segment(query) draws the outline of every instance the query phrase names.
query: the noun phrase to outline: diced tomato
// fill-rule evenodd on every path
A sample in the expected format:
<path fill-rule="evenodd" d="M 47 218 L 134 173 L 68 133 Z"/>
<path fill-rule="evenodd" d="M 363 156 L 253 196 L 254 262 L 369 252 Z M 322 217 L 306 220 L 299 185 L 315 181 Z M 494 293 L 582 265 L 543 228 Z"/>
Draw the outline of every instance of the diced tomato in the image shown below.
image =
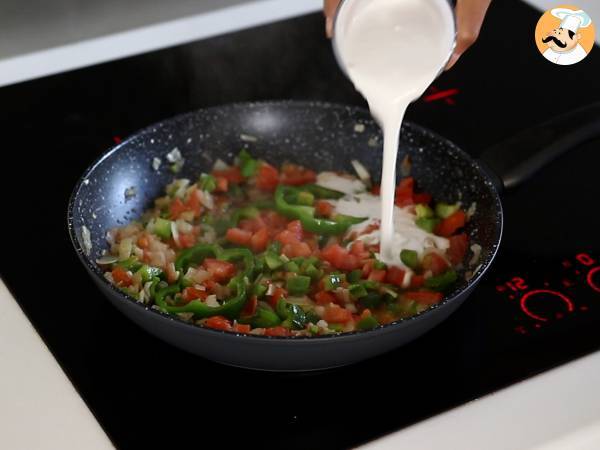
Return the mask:
<path fill-rule="evenodd" d="M 312 170 L 306 168 L 302 166 L 294 164 L 284 164 L 281 169 L 281 173 L 280 182 L 286 185 L 301 185 L 316 182 L 316 173 Z"/>
<path fill-rule="evenodd" d="M 182 291 L 182 295 L 181 296 L 184 301 L 189 302 L 196 299 L 205 299 L 208 295 L 208 294 L 205 290 L 201 290 L 193 287 L 187 287 Z"/>
<path fill-rule="evenodd" d="M 332 214 L 334 209 L 333 205 L 329 202 L 325 200 L 317 200 L 315 203 L 315 210 L 317 214 L 321 216 L 328 217 Z"/>
<path fill-rule="evenodd" d="M 145 249 L 149 246 L 150 242 L 148 236 L 144 234 L 143 234 L 138 238 L 137 243 L 138 247 Z"/>
<path fill-rule="evenodd" d="M 371 253 L 367 250 L 366 250 L 364 242 L 361 240 L 356 240 L 352 245 L 350 251 L 351 254 L 358 257 L 361 261 L 369 258 Z"/>
<path fill-rule="evenodd" d="M 452 236 L 449 239 L 449 248 L 447 252 L 449 260 L 453 265 L 457 265 L 461 263 L 464 259 L 467 250 L 468 244 L 468 236 L 464 233 Z"/>
<path fill-rule="evenodd" d="M 370 259 L 365 262 L 365 263 L 362 268 L 362 272 L 363 278 L 367 278 L 372 271 L 375 263 L 377 261 L 374 259 Z"/>
<path fill-rule="evenodd" d="M 361 262 L 357 256 L 351 254 L 342 247 L 337 244 L 326 246 L 321 252 L 321 257 L 338 269 L 350 271 L 361 267 Z"/>
<path fill-rule="evenodd" d="M 231 331 L 233 328 L 231 322 L 226 318 L 222 316 L 214 316 L 207 319 L 204 324 L 207 327 L 215 329 L 222 330 Z"/>
<path fill-rule="evenodd" d="M 268 192 L 273 192 L 278 184 L 279 180 L 279 173 L 277 169 L 266 162 L 262 162 L 259 168 L 256 180 L 256 185 L 258 189 Z"/>
<path fill-rule="evenodd" d="M 331 293 L 326 291 L 321 291 L 315 294 L 315 298 L 316 302 L 319 305 L 325 306 L 330 304 L 331 303 L 336 303 L 337 298 Z"/>
<path fill-rule="evenodd" d="M 170 206 L 170 217 L 173 221 L 174 220 L 178 219 L 181 213 L 185 212 L 187 209 L 183 202 L 182 202 L 180 198 L 176 197 L 172 202 Z"/>
<path fill-rule="evenodd" d="M 282 231 L 275 236 L 275 240 L 279 241 L 282 245 L 297 243 L 298 241 L 296 235 L 292 232 L 287 229 Z"/>
<path fill-rule="evenodd" d="M 303 230 L 301 222 L 298 220 L 294 220 L 290 222 L 289 222 L 286 228 L 288 231 L 292 232 L 298 241 L 302 241 L 303 237 Z"/>
<path fill-rule="evenodd" d="M 449 237 L 455 233 L 459 229 L 465 226 L 466 220 L 466 215 L 464 211 L 459 210 L 445 219 L 435 228 L 435 233 L 440 236 Z"/>
<path fill-rule="evenodd" d="M 194 246 L 196 242 L 196 236 L 192 233 L 183 233 L 179 235 L 179 243 L 181 248 L 189 248 Z"/>
<path fill-rule="evenodd" d="M 413 274 L 411 278 L 410 287 L 413 288 L 419 288 L 423 286 L 424 284 L 424 276 L 422 275 Z"/>
<path fill-rule="evenodd" d="M 226 235 L 227 240 L 235 244 L 246 246 L 249 245 L 252 237 L 252 233 L 250 231 L 246 231 L 238 228 L 231 228 L 227 230 Z"/>
<path fill-rule="evenodd" d="M 426 291 L 411 291 L 405 293 L 406 298 L 416 301 L 418 303 L 425 305 L 430 305 L 438 303 L 442 300 L 443 296 L 440 292 Z"/>
<path fill-rule="evenodd" d="M 233 332 L 234 331 L 238 333 L 243 333 L 247 334 L 250 333 L 251 329 L 250 325 L 246 324 L 244 324 L 236 323 L 233 328 Z"/>
<path fill-rule="evenodd" d="M 274 309 L 281 298 L 285 298 L 287 295 L 287 291 L 284 289 L 280 287 L 276 287 L 274 290 L 272 295 L 269 300 L 269 303 Z"/>
<path fill-rule="evenodd" d="M 397 286 L 402 286 L 405 276 L 405 271 L 397 267 L 392 266 L 388 268 L 385 278 L 385 281 L 388 283 L 393 284 Z"/>
<path fill-rule="evenodd" d="M 228 190 L 229 184 L 228 179 L 222 176 L 215 176 L 216 188 L 215 190 L 218 192 L 227 192 Z"/>
<path fill-rule="evenodd" d="M 258 231 L 263 228 L 267 228 L 267 222 L 260 216 L 249 219 L 242 219 L 238 224 L 238 228 L 254 233 Z"/>
<path fill-rule="evenodd" d="M 432 197 L 430 194 L 426 193 L 416 193 L 414 194 L 413 195 L 413 200 L 414 204 L 428 204 L 432 201 Z"/>
<path fill-rule="evenodd" d="M 431 252 L 426 254 L 423 258 L 422 262 L 422 266 L 425 271 L 430 270 L 434 275 L 438 275 L 444 273 L 448 269 L 449 265 L 443 257 L 438 254 L 434 252 Z"/>
<path fill-rule="evenodd" d="M 382 270 L 373 269 L 369 274 L 367 279 L 371 281 L 383 282 L 385 280 L 386 276 L 386 270 L 380 269 Z"/>
<path fill-rule="evenodd" d="M 287 247 L 285 252 L 282 253 L 291 258 L 300 257 L 306 257 L 312 255 L 312 250 L 310 246 L 305 242 L 298 242 L 289 244 L 284 247 Z"/>
<path fill-rule="evenodd" d="M 352 320 L 352 313 L 348 310 L 337 305 L 330 305 L 326 306 L 323 318 L 326 321 L 332 323 L 346 323 Z"/>
<path fill-rule="evenodd" d="M 124 268 L 117 266 L 112 271 L 112 275 L 113 279 L 118 285 L 126 287 L 132 285 L 132 277 Z"/>
<path fill-rule="evenodd" d="M 371 309 L 365 308 L 358 318 L 359 320 L 371 316 L 372 314 L 370 310 Z"/>
<path fill-rule="evenodd" d="M 265 331 L 264 335 L 269 336 L 288 336 L 289 332 L 287 329 L 281 326 L 277 326 L 277 327 L 266 328 Z"/>
<path fill-rule="evenodd" d="M 266 224 L 270 230 L 279 230 L 284 228 L 287 223 L 287 219 L 281 215 L 274 211 L 268 211 L 264 212 L 261 216 Z"/>
<path fill-rule="evenodd" d="M 235 184 L 239 184 L 244 181 L 244 177 L 242 176 L 240 168 L 236 166 L 226 169 L 213 171 L 213 177 L 222 177 L 226 179 L 230 183 Z"/>
<path fill-rule="evenodd" d="M 268 242 L 269 237 L 267 228 L 262 228 L 253 234 L 250 240 L 250 246 L 252 250 L 256 253 L 262 252 L 266 249 Z"/>
<path fill-rule="evenodd" d="M 252 316 L 255 314 L 257 306 L 257 301 L 258 303 L 257 297 L 254 295 L 250 297 L 250 298 L 245 304 L 241 314 L 244 316 Z"/>
<path fill-rule="evenodd" d="M 192 189 L 188 195 L 188 198 L 185 204 L 187 210 L 193 212 L 195 217 L 199 217 L 202 211 L 202 206 L 196 189 Z"/>
<path fill-rule="evenodd" d="M 235 265 L 229 262 L 210 258 L 206 258 L 202 264 L 211 275 L 213 280 L 217 282 L 227 281 L 228 280 L 235 275 L 236 270 Z"/>
<path fill-rule="evenodd" d="M 408 177 L 401 180 L 398 186 L 395 191 L 395 205 L 402 207 L 407 206 L 413 204 L 413 196 L 414 180 L 412 177 Z"/>

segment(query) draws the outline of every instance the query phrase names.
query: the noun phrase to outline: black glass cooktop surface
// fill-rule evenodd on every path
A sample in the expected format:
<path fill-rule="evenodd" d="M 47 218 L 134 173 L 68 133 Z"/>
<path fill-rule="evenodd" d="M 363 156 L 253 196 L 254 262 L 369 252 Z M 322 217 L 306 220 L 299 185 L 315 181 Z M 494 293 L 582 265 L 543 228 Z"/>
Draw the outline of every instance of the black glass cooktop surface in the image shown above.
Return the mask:
<path fill-rule="evenodd" d="M 267 374 L 225 367 L 179 351 L 144 332 L 115 310 L 98 292 L 71 248 L 66 228 L 66 205 L 79 174 L 105 149 L 137 129 L 175 114 L 222 103 L 271 99 L 314 99 L 361 105 L 365 104 L 336 66 L 329 43 L 322 37 L 322 16 L 316 14 L 0 89 L 3 170 L 1 181 L 4 203 L 1 225 L 4 244 L 0 262 L 1 276 L 117 448 L 237 447 L 248 444 L 272 449 L 343 448 L 354 446 L 487 394 L 600 348 L 600 222 L 598 213 L 600 140 L 583 145 L 553 164 L 519 190 L 504 197 L 506 227 L 502 247 L 493 268 L 466 303 L 449 320 L 414 343 L 380 357 L 347 368 L 303 375 Z M 451 72 L 442 75 L 424 97 L 410 108 L 408 118 L 449 138 L 474 155 L 524 128 L 584 104 L 600 100 L 600 49 L 595 49 L 583 63 L 569 67 L 554 66 L 538 55 L 532 36 L 539 14 L 520 2 L 505 0 L 494 2 L 479 42 Z"/>

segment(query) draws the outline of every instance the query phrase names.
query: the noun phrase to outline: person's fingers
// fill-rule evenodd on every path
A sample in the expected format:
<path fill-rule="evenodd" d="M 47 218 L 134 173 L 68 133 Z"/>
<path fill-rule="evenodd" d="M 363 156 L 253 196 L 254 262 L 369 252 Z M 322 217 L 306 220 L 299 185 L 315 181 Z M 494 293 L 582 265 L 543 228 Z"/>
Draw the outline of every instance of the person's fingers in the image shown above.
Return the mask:
<path fill-rule="evenodd" d="M 477 39 L 488 8 L 492 0 L 457 0 L 456 11 L 457 35 L 457 40 L 455 49 L 446 67 L 446 70 L 450 69 L 457 61 L 460 57 Z"/>
<path fill-rule="evenodd" d="M 328 37 L 332 37 L 333 33 L 333 24 L 335 13 L 339 4 L 341 0 L 324 0 L 324 9 L 323 9 L 326 21 L 326 33 Z"/>

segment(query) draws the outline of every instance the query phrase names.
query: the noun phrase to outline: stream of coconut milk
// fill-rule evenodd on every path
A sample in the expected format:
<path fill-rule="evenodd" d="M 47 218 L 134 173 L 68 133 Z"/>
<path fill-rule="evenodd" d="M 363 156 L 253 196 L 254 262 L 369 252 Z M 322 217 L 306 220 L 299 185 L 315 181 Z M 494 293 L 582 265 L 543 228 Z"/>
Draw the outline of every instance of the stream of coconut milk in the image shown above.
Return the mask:
<path fill-rule="evenodd" d="M 394 240 L 402 239 L 402 230 L 394 230 L 394 199 L 396 183 L 396 167 L 401 125 L 406 110 L 410 103 L 419 98 L 444 67 L 453 48 L 455 31 L 453 13 L 447 0 L 346 0 L 336 19 L 335 36 L 338 53 L 352 81 L 368 102 L 372 114 L 382 128 L 384 141 L 381 192 L 380 257 L 385 263 L 394 264 L 398 259 L 395 250 Z"/>

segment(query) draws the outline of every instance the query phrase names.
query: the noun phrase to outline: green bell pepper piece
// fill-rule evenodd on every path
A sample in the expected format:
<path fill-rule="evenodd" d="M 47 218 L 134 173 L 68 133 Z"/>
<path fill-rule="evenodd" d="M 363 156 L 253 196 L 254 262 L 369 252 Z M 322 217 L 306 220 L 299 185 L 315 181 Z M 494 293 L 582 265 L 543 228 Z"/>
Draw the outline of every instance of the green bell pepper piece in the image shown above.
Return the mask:
<path fill-rule="evenodd" d="M 308 184 L 303 186 L 300 188 L 304 191 L 310 192 L 315 198 L 322 199 L 338 199 L 346 195 L 342 192 L 334 190 L 321 186 L 314 184 Z"/>
<path fill-rule="evenodd" d="M 416 251 L 412 250 L 405 249 L 401 251 L 400 256 L 402 262 L 408 267 L 414 270 L 418 267 L 419 263 L 418 257 L 418 253 Z"/>
<path fill-rule="evenodd" d="M 240 169 L 242 176 L 247 178 L 253 176 L 257 172 L 259 165 L 259 161 L 253 158 L 247 150 L 244 149 L 240 151 L 238 156 L 240 163 Z"/>
<path fill-rule="evenodd" d="M 356 325 L 357 329 L 362 330 L 367 330 L 375 328 L 380 325 L 376 318 L 371 315 L 360 320 Z"/>
<path fill-rule="evenodd" d="M 304 295 L 309 291 L 311 282 L 311 278 L 307 276 L 300 275 L 296 275 L 287 279 L 286 289 L 290 294 L 295 296 Z"/>
<path fill-rule="evenodd" d="M 326 276 L 323 278 L 324 288 L 327 291 L 333 290 L 341 286 L 341 285 L 345 278 L 345 275 L 341 274 L 330 274 Z"/>
<path fill-rule="evenodd" d="M 356 283 L 361 279 L 362 275 L 362 271 L 358 269 L 357 269 L 347 274 L 347 281 L 351 283 Z"/>
<path fill-rule="evenodd" d="M 138 258 L 135 256 L 131 256 L 125 260 L 119 261 L 114 265 L 130 271 L 134 272 L 138 271 L 143 265 L 143 264 L 139 262 Z"/>
<path fill-rule="evenodd" d="M 438 291 L 444 291 L 448 289 L 452 285 L 455 283 L 458 277 L 454 270 L 449 270 L 444 273 L 439 275 L 430 277 L 425 280 L 425 287 Z"/>
<path fill-rule="evenodd" d="M 170 239 L 172 234 L 171 229 L 171 221 L 159 217 L 155 219 L 154 228 L 154 233 L 158 236 L 163 239 Z"/>
<path fill-rule="evenodd" d="M 418 219 L 419 218 L 431 218 L 435 215 L 434 214 L 433 210 L 428 206 L 424 204 L 418 204 L 415 207 L 415 211 Z"/>
<path fill-rule="evenodd" d="M 460 209 L 460 205 L 457 203 L 452 205 L 445 203 L 441 203 L 441 202 L 436 204 L 435 208 L 435 212 L 437 216 L 443 219 L 444 219 L 450 216 Z"/>
<path fill-rule="evenodd" d="M 253 328 L 268 328 L 280 325 L 281 321 L 277 314 L 271 310 L 263 307 L 258 307 L 255 314 L 252 318 L 250 322 Z"/>
<path fill-rule="evenodd" d="M 354 298 L 358 299 L 364 297 L 368 295 L 368 293 L 366 289 L 362 284 L 358 283 L 354 284 L 351 284 L 348 288 L 351 296 Z"/>
<path fill-rule="evenodd" d="M 382 303 L 383 299 L 381 295 L 377 293 L 373 292 L 371 292 L 359 299 L 359 303 L 364 307 L 369 309 L 373 309 L 376 308 Z"/>
<path fill-rule="evenodd" d="M 158 277 L 162 274 L 162 270 L 159 268 L 146 265 L 142 265 L 140 269 L 136 272 L 140 274 L 143 282 L 145 283 L 156 277 Z"/>
<path fill-rule="evenodd" d="M 418 227 L 432 234 L 435 228 L 439 223 L 441 221 L 437 218 L 418 218 L 415 222 Z"/>
<path fill-rule="evenodd" d="M 315 218 L 315 208 L 311 206 L 290 204 L 285 197 L 289 195 L 296 196 L 300 189 L 289 186 L 279 185 L 275 192 L 275 204 L 277 212 L 289 218 L 298 219 L 302 224 L 304 230 L 321 235 L 337 235 L 345 233 L 352 224 L 363 222 L 367 218 L 360 218 L 338 215 L 334 220 Z"/>
<path fill-rule="evenodd" d="M 208 192 L 213 192 L 216 188 L 216 180 L 212 175 L 206 174 L 202 174 L 199 179 L 198 183 L 198 187 L 202 190 Z"/>

